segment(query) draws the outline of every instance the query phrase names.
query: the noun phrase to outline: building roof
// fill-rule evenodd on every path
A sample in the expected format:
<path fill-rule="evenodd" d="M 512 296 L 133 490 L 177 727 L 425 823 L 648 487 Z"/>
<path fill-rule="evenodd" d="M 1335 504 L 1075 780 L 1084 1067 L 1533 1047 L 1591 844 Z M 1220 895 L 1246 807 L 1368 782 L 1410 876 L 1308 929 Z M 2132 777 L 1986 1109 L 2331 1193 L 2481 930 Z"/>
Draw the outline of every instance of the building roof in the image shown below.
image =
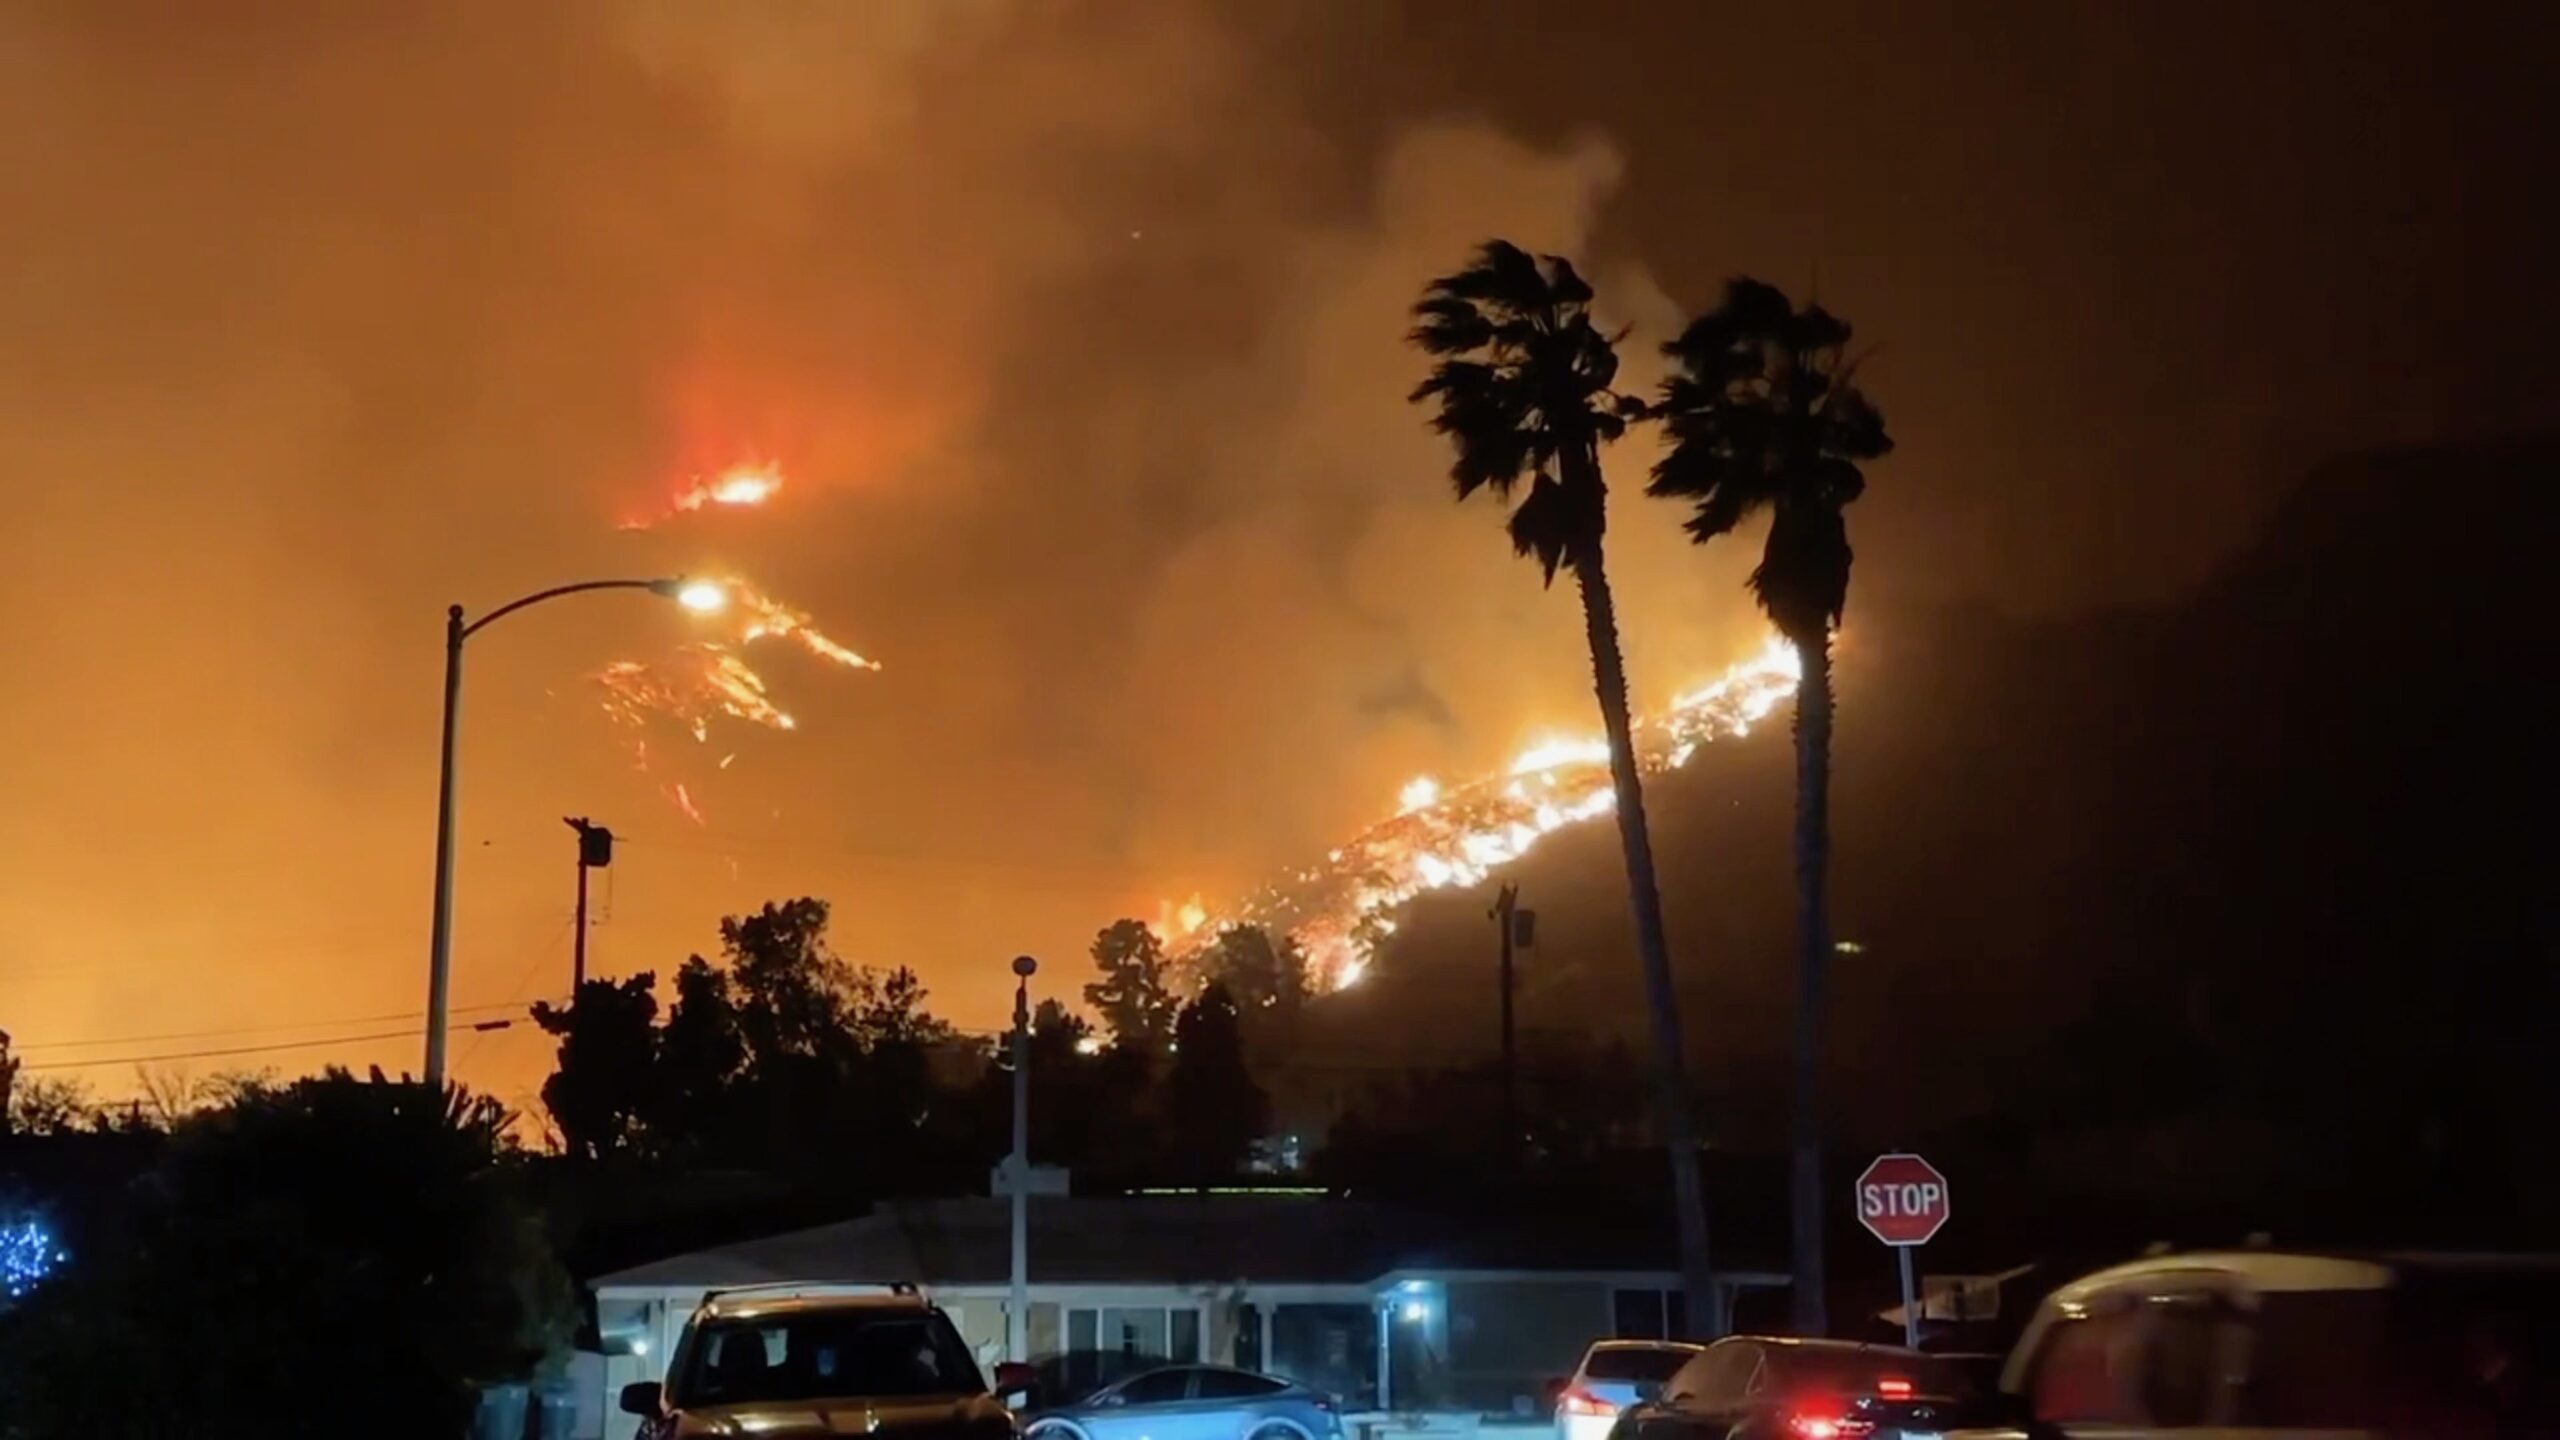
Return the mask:
<path fill-rule="evenodd" d="M 1660 1271 L 1670 1267 L 1668 1247 L 1619 1231 L 1561 1224 L 1525 1228 L 1464 1222 L 1364 1202 L 1298 1197 L 1220 1196 L 1042 1197 L 1030 1200 L 1030 1280 L 1038 1284 L 1362 1284 L 1399 1270 Z M 786 1281 L 998 1285 L 1010 1276 L 1009 1200 L 967 1198 L 885 1204 L 863 1217 L 666 1258 L 596 1278 L 597 1289 L 705 1288 Z"/>

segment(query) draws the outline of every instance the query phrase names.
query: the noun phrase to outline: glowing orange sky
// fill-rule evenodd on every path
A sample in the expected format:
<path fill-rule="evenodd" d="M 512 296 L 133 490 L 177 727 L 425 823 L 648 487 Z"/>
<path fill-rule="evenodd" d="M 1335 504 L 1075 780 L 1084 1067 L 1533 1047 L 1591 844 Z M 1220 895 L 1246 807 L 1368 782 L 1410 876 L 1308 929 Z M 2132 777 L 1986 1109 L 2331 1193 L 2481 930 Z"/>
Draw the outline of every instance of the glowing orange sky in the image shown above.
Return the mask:
<path fill-rule="evenodd" d="M 1679 307 L 1732 267 L 1803 278 L 1889 345 L 1871 372 L 1904 445 L 1862 513 L 1860 598 L 1963 595 L 2057 605 L 2182 582 L 2242 533 L 2264 497 L 2231 480 L 2302 452 L 2426 433 L 2456 384 L 2349 393 L 2324 373 L 2402 351 L 2382 323 L 2445 302 L 2402 278 L 2444 258 L 2390 229 L 2397 206 L 2482 211 L 2468 176 L 2420 162 L 2473 149 L 2454 114 L 2370 103 L 2413 39 L 2366 21 L 2317 67 L 2252 69 L 2275 32 L 2197 58 L 2179 35 L 2015 38 L 2071 57 L 2041 76 L 1965 36 L 1893 34 L 1905 11 L 1879 6 L 1855 102 L 1813 107 L 1835 128 L 1780 155 L 1781 79 L 1594 84 L 1578 97 L 1507 79 L 1546 61 L 1535 24 L 1455 50 L 1428 10 L 910 0 L 773 8 L 623 1 L 538 7 L 12 7 L 0 20 L 0 478 L 10 503 L 1 578 L 0 1019 L 32 1062 L 298 1039 L 312 1022 L 421 1008 L 441 611 L 592 576 L 736 570 L 888 668 L 856 675 L 778 651 L 766 666 L 799 731 L 732 730 L 697 829 L 631 768 L 585 677 L 684 642 L 685 616 L 632 595 L 586 596 L 513 619 L 476 640 L 465 686 L 457 1004 L 520 1003 L 566 983 L 572 813 L 623 833 L 592 943 L 600 973 L 671 967 L 729 911 L 804 891 L 832 899 L 846 956 L 916 966 L 962 1024 L 995 1023 L 1015 952 L 1050 955 L 1062 994 L 1094 929 L 1172 894 L 1232 890 L 1376 817 L 1413 773 L 1469 774 L 1541 734 L 1590 728 L 1578 615 L 1505 551 L 1493 510 L 1447 503 L 1436 444 L 1401 400 L 1417 367 L 1398 339 L 1416 285 L 1490 232 L 1585 255 L 1632 341 L 1631 382 Z M 1701 559 L 1637 489 L 1628 453 L 1612 541 L 1640 697 L 1657 701 L 1756 644 L 1736 553 Z M 618 529 L 703 472 L 748 457 L 781 465 L 792 484 L 771 508 Z M 548 1061 L 542 1037 L 518 1031 L 456 1041 L 458 1075 L 523 1101 Z M 2258 129 L 2197 129 L 2164 77 L 2253 100 Z M 2310 237 L 2361 236 L 2370 271 L 2294 283 Z M 2457 301 L 2540 253 L 2527 229 L 2460 267 Z M 2283 376 L 2301 403 L 2266 414 L 2196 378 L 2202 353 L 2233 386 Z M 2342 123 L 2354 164 L 2291 157 L 2295 114 Z M 407 1040 L 277 1054 L 275 1065 L 416 1061 Z M 2112 177 L 2060 162 L 2134 131 Z M 2467 100 L 2486 126 L 2530 87 L 2480 87 Z M 2358 286 L 2375 334 L 2336 322 L 2336 285 Z M 202 1031 L 206 1039 L 67 1049 L 68 1041 Z M 2183 517 L 2169 554 L 2142 538 L 2164 508 Z"/>

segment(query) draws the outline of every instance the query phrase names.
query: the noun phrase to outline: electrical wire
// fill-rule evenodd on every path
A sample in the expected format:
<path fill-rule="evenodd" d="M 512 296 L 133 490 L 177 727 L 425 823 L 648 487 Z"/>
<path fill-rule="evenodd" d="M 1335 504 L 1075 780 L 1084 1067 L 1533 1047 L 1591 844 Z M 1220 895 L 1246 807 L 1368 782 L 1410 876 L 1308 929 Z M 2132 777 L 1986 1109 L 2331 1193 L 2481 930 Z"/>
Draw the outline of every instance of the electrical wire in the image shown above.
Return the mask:
<path fill-rule="evenodd" d="M 76 1060 L 29 1063 L 21 1067 L 27 1072 L 153 1064 L 174 1061 L 230 1057 L 415 1038 L 417 1032 L 411 1028 L 365 1034 L 242 1046 Z M 493 1022 L 454 1022 L 448 1024 L 449 1031 L 470 1023 L 474 1029 Z M 496 1025 L 512 1025 L 513 1021 L 499 1021 Z"/>
<path fill-rule="evenodd" d="M 347 1025 L 424 1020 L 424 1011 L 416 1011 L 329 1018 L 306 1021 L 170 1032 L 34 1042 L 14 1047 L 29 1052 L 127 1044 L 142 1044 L 243 1035 L 252 1035 Z M 521 1008 L 522 1001 L 506 1001 L 450 1008 L 449 1015 L 466 1015 Z"/>

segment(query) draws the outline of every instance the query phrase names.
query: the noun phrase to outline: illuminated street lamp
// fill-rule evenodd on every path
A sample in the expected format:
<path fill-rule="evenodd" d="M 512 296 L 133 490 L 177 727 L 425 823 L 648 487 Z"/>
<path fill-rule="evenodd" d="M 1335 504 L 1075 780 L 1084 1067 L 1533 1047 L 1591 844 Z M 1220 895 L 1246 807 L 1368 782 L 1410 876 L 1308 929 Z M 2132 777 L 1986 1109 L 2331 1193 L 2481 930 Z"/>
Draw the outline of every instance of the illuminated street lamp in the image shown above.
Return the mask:
<path fill-rule="evenodd" d="M 588 581 L 546 589 L 517 599 L 467 623 L 461 604 L 448 608 L 429 986 L 425 1041 L 425 1080 L 440 1091 L 446 1079 L 446 1033 L 448 1022 L 454 855 L 455 773 L 459 691 L 464 642 L 472 635 L 509 614 L 557 597 L 593 590 L 638 589 L 672 600 L 695 613 L 715 613 L 727 604 L 727 591 L 717 583 L 673 578 Z"/>

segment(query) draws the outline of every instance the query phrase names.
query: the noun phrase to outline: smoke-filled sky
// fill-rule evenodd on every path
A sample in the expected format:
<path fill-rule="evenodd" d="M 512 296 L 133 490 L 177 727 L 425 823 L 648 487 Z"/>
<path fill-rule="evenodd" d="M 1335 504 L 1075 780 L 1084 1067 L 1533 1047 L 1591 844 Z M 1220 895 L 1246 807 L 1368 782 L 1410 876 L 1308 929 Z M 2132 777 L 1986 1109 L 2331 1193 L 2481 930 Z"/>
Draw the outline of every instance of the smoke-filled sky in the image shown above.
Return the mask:
<path fill-rule="evenodd" d="M 2244 541 L 2298 472 L 2335 450 L 2554 421 L 2546 80 L 2560 47 L 2533 7 L 1571 4 L 1190 4 L 1159 0 L 601 0 L 596 5 L 39 4 L 0 5 L 0 480 L 10 502 L 0 557 L 0 1018 L 32 1065 L 399 1030 L 423 998 L 441 615 L 574 578 L 690 571 L 746 575 L 887 667 L 859 675 L 776 650 L 765 667 L 798 730 L 652 735 L 664 773 L 638 772 L 590 677 L 614 658 L 665 659 L 694 622 L 643 597 L 580 596 L 476 638 L 465 688 L 457 1005 L 496 1005 L 565 989 L 572 848 L 560 815 L 589 814 L 629 840 L 599 889 L 598 970 L 668 969 L 728 912 L 797 892 L 830 897 L 848 958 L 915 965 L 963 1025 L 996 1024 L 1013 953 L 1041 953 L 1064 993 L 1094 928 L 1191 892 L 1232 893 L 1376 816 L 1410 775 L 1471 773 L 1539 735 L 1592 728 L 1578 613 L 1508 552 L 1490 506 L 1449 504 L 1439 449 L 1402 398 L 1421 368 L 1399 339 L 1414 291 L 1492 233 L 1584 259 L 1644 381 L 1654 343 L 1732 271 L 1813 290 L 1882 348 L 1864 373 L 1902 444 L 1856 512 L 1859 609 L 1982 599 L 2013 610 L 2074 609 L 2176 592 Z M 1702 556 L 1636 487 L 1644 454 L 1618 454 L 1613 558 L 1640 704 L 1756 647 L 1744 545 Z M 752 456 L 790 478 L 773 507 L 619 530 L 697 475 Z M 524 1028 L 456 1042 L 460 1077 L 521 1098 L 548 1058 Z M 405 1040 L 186 1064 L 416 1063 Z M 675 775 L 694 781 L 699 826 L 661 794 Z M 109 1095 L 132 1088 L 130 1066 L 79 1072 Z"/>

